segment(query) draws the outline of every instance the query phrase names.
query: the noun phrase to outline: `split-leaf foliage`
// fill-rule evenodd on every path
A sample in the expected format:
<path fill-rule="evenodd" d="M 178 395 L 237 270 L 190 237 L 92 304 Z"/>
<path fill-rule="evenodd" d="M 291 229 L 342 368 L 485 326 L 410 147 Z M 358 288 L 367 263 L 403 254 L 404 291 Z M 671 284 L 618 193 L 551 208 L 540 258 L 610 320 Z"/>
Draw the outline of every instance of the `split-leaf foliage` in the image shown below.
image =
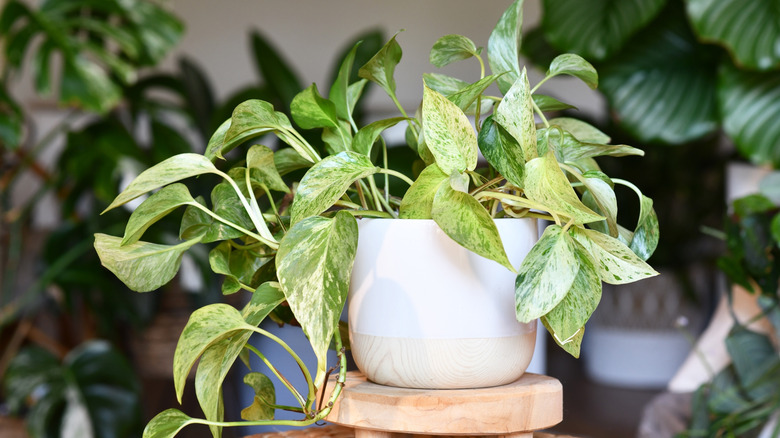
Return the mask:
<path fill-rule="evenodd" d="M 189 244 L 215 243 L 210 259 L 214 271 L 225 276 L 224 293 L 247 290 L 255 297 L 264 290 L 263 305 L 276 306 L 281 294 L 309 340 L 319 363 L 312 376 L 304 366 L 308 394 L 288 387 L 301 404 L 291 408 L 303 415 L 298 424 L 310 424 L 326 417 L 330 406 L 315 404 L 316 392 L 327 376 L 326 352 L 334 339 L 340 347 L 339 319 L 346 299 L 358 238 L 357 217 L 433 219 L 456 243 L 517 273 L 516 316 L 522 323 L 540 318 L 562 347 L 577 357 L 584 326 L 599 301 L 602 281 L 629 282 L 657 274 L 645 261 L 659 242 L 652 202 L 627 181 L 609 179 L 592 159 L 598 156 L 643 155 L 641 150 L 622 145 L 609 145 L 610 138 L 583 121 L 550 118 L 541 108 L 562 108 L 567 104 L 545 97 L 537 98 L 524 68 L 520 67 L 522 0 L 515 1 L 502 16 L 488 40 L 487 63 L 493 74 L 486 75 L 482 49 L 465 37 L 449 35 L 437 41 L 430 55 L 434 65 L 478 61 L 482 79 L 472 84 L 442 75 L 425 75 L 421 105 L 411 116 L 397 100 L 394 73 L 403 53 L 395 35 L 358 70 L 359 79 L 347 76 L 354 64 L 353 50 L 347 53 L 327 97 L 313 84 L 298 92 L 290 101 L 290 118 L 266 101 L 249 100 L 238 105 L 229 119 L 220 124 L 200 159 L 188 153 L 163 162 L 141 174 L 112 204 L 113 209 L 148 191 L 161 189 L 138 206 L 123 239 L 98 236 L 96 248 L 104 265 L 116 273 L 143 272 L 142 278 L 134 278 L 132 287 L 145 291 L 168 279 L 178 252 Z M 226 369 L 252 333 L 273 337 L 297 360 L 297 353 L 257 326 L 262 318 L 251 319 L 229 306 L 217 303 L 194 312 L 182 335 L 174 365 L 179 395 L 191 368 Z M 216 437 L 221 427 L 237 425 L 223 420 L 218 404 L 219 382 L 202 381 L 198 394 L 207 419 L 201 421 L 169 409 L 150 422 L 145 438 L 169 438 L 189 423 L 208 424 Z M 519 267 L 511 265 L 493 219 L 500 217 L 539 219 L 553 222 Z M 352 108 L 368 80 L 385 90 L 401 115 L 361 127 Z M 151 246 L 142 239 L 150 222 L 187 205 L 181 231 L 183 242 L 172 246 Z M 596 88 L 599 76 L 593 66 L 578 55 L 563 55 L 554 62 L 547 76 L 570 75 Z M 406 124 L 406 141 L 417 157 L 417 165 L 395 168 L 388 157 L 397 149 L 387 146 L 382 131 L 400 123 Z M 252 375 L 247 381 L 256 391 L 255 403 L 244 411 L 249 424 L 288 424 L 269 418 L 265 409 L 274 403 L 264 379 Z M 619 224 L 613 187 L 617 183 L 633 188 L 643 212 L 636 224 Z M 208 172 L 219 177 L 210 205 L 204 198 L 194 199 L 182 185 L 188 178 Z M 219 170 L 228 151 L 246 157 L 231 169 Z M 123 254 L 141 254 L 143 247 L 158 263 Z M 257 145 L 272 139 L 280 146 L 274 151 Z M 494 81 L 504 96 L 486 94 Z M 488 162 L 479 167 L 480 150 Z M 303 176 L 287 174 L 295 166 Z M 338 378 L 345 378 L 343 363 Z M 278 179 L 287 176 L 285 188 Z"/>

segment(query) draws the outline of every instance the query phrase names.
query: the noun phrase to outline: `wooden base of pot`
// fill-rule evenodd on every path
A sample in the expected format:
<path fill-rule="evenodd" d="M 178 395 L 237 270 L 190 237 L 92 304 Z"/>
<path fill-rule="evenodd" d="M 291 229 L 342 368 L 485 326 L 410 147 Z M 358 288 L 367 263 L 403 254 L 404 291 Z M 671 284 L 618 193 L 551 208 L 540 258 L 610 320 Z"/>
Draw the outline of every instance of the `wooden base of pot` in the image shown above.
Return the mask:
<path fill-rule="evenodd" d="M 464 339 L 424 339 L 396 338 L 350 333 L 350 339 L 356 364 L 372 382 L 383 385 L 427 389 L 454 389 L 481 388 L 504 385 L 516 381 L 528 367 L 534 352 L 536 332 L 532 331 L 525 334 L 503 337 Z"/>
<path fill-rule="evenodd" d="M 533 374 L 524 374 L 518 381 L 505 385 L 491 388 L 440 390 L 412 389 L 384 386 L 367 381 L 361 373 L 349 372 L 340 400 L 334 406 L 326 421 L 341 425 L 355 427 L 355 438 L 396 438 L 411 434 L 419 435 L 500 436 L 519 438 L 530 438 L 534 436 L 533 432 L 554 426 L 562 420 L 562 387 L 559 381 L 550 377 Z M 336 379 L 331 379 L 328 386 L 332 389 Z"/>

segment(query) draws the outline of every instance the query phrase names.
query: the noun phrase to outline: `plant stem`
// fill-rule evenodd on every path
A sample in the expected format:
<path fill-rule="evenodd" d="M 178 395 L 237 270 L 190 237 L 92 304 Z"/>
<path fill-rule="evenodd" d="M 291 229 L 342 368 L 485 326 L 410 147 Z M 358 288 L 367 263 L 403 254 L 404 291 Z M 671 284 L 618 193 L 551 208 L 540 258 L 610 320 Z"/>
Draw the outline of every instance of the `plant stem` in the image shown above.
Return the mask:
<path fill-rule="evenodd" d="M 402 173 L 399 172 L 391 169 L 384 169 L 380 168 L 379 172 L 385 174 L 391 175 L 396 177 L 402 180 L 408 184 L 410 186 L 414 184 L 414 181 Z"/>
<path fill-rule="evenodd" d="M 284 377 L 272 363 L 255 347 L 248 343 L 244 346 L 256 355 L 272 372 L 287 388 L 297 400 L 302 409 L 305 409 L 305 400 L 300 393 L 291 383 L 288 379 Z"/>
<path fill-rule="evenodd" d="M 215 219 L 224 224 L 234 228 L 239 231 L 251 237 L 276 250 L 279 246 L 278 242 L 274 241 L 270 241 L 262 236 L 259 235 L 227 220 L 218 215 L 199 203 L 196 202 L 187 204 L 194 206 L 200 209 Z"/>
<path fill-rule="evenodd" d="M 393 218 L 393 216 L 387 212 L 374 210 L 343 210 L 354 216 L 362 216 L 382 218 Z"/>
<path fill-rule="evenodd" d="M 531 94 L 535 93 L 541 85 L 542 85 L 548 80 L 556 76 L 553 76 L 555 75 L 551 76 L 546 76 L 531 89 Z"/>
<path fill-rule="evenodd" d="M 492 198 L 497 199 L 510 205 L 515 205 L 527 208 L 548 212 L 555 220 L 556 224 L 561 225 L 560 219 L 556 213 L 549 210 L 543 205 L 519 196 L 498 192 L 483 191 L 473 196 L 479 201 L 482 198 Z"/>
<path fill-rule="evenodd" d="M 544 114 L 535 102 L 534 103 L 532 99 L 532 103 L 534 111 L 539 115 L 542 120 L 542 121 L 546 128 L 549 128 L 550 126 L 548 121 Z"/>
<path fill-rule="evenodd" d="M 369 190 L 374 200 L 374 205 L 376 209 L 380 210 L 384 204 L 382 203 L 383 199 L 379 192 L 374 179 L 372 175 L 368 177 L 369 186 Z M 388 210 L 388 211 L 392 216 L 392 211 Z"/>
<path fill-rule="evenodd" d="M 261 328 L 247 325 L 247 327 L 256 332 L 269 338 L 281 346 L 291 355 L 298 365 L 302 372 L 304 377 L 307 382 L 309 393 L 309 399 L 316 391 L 311 375 L 302 360 L 288 344 L 275 335 Z"/>
<path fill-rule="evenodd" d="M 218 170 L 215 173 L 224 178 L 232 187 L 238 196 L 240 201 L 250 217 L 255 227 L 263 237 L 262 241 L 272 242 L 274 249 L 278 248 L 278 243 L 271 234 L 262 216 L 262 214 L 257 206 L 250 206 L 246 198 L 234 180 L 230 176 Z M 251 193 L 251 186 L 247 188 Z"/>

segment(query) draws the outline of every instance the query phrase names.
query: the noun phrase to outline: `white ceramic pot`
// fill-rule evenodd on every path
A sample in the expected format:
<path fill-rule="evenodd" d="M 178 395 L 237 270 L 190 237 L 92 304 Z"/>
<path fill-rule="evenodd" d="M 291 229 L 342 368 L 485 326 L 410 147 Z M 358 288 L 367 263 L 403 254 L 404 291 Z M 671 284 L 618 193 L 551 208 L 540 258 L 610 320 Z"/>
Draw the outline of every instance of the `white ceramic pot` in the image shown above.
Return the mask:
<path fill-rule="evenodd" d="M 353 357 L 359 369 L 371 380 L 380 384 L 413 388 L 451 389 L 496 386 L 513 382 L 524 373 L 533 355 L 536 333 L 536 321 L 524 325 L 516 320 L 514 298 L 515 274 L 499 264 L 468 251 L 453 241 L 431 220 L 363 219 L 359 222 L 360 237 L 350 290 L 348 316 Z M 518 267 L 538 237 L 536 221 L 531 219 L 497 219 L 496 223 L 512 265 Z"/>

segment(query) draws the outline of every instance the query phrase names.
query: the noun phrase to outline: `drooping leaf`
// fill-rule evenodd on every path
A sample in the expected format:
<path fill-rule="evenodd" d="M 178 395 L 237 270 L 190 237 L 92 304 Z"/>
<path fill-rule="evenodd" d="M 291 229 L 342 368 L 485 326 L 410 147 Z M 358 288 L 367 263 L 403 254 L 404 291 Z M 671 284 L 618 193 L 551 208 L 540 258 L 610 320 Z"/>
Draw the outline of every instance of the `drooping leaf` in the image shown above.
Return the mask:
<path fill-rule="evenodd" d="M 222 303 L 218 303 L 205 306 L 193 312 L 181 334 L 174 355 L 174 381 L 177 397 L 180 403 L 186 382 L 191 369 L 200 356 L 213 344 L 247 330 L 251 331 L 253 327 L 247 325 L 239 311 L 229 305 Z"/>
<path fill-rule="evenodd" d="M 565 298 L 572 286 L 579 271 L 579 265 L 571 237 L 559 225 L 550 225 L 545 230 L 539 240 L 525 257 L 518 271 L 515 286 L 515 299 L 517 319 L 521 322 L 526 323 L 545 315 L 553 309 Z"/>
<path fill-rule="evenodd" d="M 580 56 L 572 53 L 568 53 L 557 56 L 550 65 L 547 72 L 547 76 L 550 77 L 561 75 L 568 75 L 576 77 L 580 79 L 592 89 L 598 88 L 598 74 L 594 67 L 587 61 Z"/>
<path fill-rule="evenodd" d="M 440 68 L 459 60 L 467 59 L 471 57 L 479 57 L 480 51 L 470 39 L 464 36 L 452 34 L 441 37 L 435 42 L 430 52 L 429 59 L 432 65 Z"/>
<path fill-rule="evenodd" d="M 653 268 L 617 239 L 596 231 L 575 227 L 572 233 L 574 238 L 590 255 L 595 264 L 595 269 L 602 281 L 611 284 L 624 284 L 641 280 L 658 274 Z"/>
<path fill-rule="evenodd" d="M 179 269 L 184 252 L 192 246 L 200 241 L 200 236 L 176 245 L 162 245 L 139 241 L 135 243 L 122 246 L 120 238 L 98 233 L 95 236 L 95 248 L 101 260 L 101 264 L 112 272 L 131 289 L 138 292 L 147 292 L 157 289 L 165 284 L 175 276 Z"/>
<path fill-rule="evenodd" d="M 250 170 L 250 175 L 252 180 L 264 185 L 270 189 L 287 193 L 290 193 L 289 189 L 282 179 L 278 171 L 275 163 L 274 152 L 265 146 L 260 145 L 256 145 L 251 147 L 247 153 L 247 166 Z"/>
<path fill-rule="evenodd" d="M 122 205 L 148 192 L 189 177 L 209 173 L 217 173 L 218 171 L 208 159 L 202 155 L 191 153 L 177 155 L 161 162 L 138 175 L 114 200 L 104 211 L 105 212 Z"/>
<path fill-rule="evenodd" d="M 545 316 L 546 324 L 555 340 L 559 345 L 569 343 L 580 333 L 600 302 L 601 296 L 601 280 L 587 250 L 574 241 L 572 247 L 578 267 L 577 273 L 570 289 L 562 300 L 549 312 Z"/>
<path fill-rule="evenodd" d="M 534 159 L 526 163 L 526 170 L 524 190 L 528 199 L 539 203 L 549 211 L 573 219 L 577 225 L 606 219 L 588 208 L 582 203 L 559 166 L 551 151 L 545 155 Z"/>
<path fill-rule="evenodd" d="M 187 205 L 195 203 L 186 186 L 180 183 L 176 183 L 167 186 L 152 195 L 139 205 L 130 216 L 127 223 L 124 236 L 121 242 L 122 246 L 137 242 L 148 228 L 155 223 L 177 208 L 183 205 Z"/>
<path fill-rule="evenodd" d="M 248 421 L 269 420 L 274 418 L 275 409 L 273 406 L 276 401 L 275 391 L 273 383 L 268 377 L 260 373 L 253 372 L 245 375 L 243 380 L 245 384 L 249 386 L 253 389 L 254 393 L 253 403 L 241 411 L 241 418 Z"/>
<path fill-rule="evenodd" d="M 394 126 L 400 122 L 408 119 L 401 117 L 392 117 L 394 118 L 382 119 L 371 123 L 361 128 L 355 135 L 352 141 L 352 149 L 354 151 L 370 157 L 373 144 L 376 142 L 381 133 L 385 130 Z"/>
<path fill-rule="evenodd" d="M 413 184 L 407 191 L 402 200 L 399 210 L 399 217 L 406 219 L 431 219 L 431 212 L 434 198 L 440 186 L 449 180 L 449 176 L 440 170 L 436 164 L 432 164 L 423 170 Z"/>
<path fill-rule="evenodd" d="M 394 76 L 395 69 L 399 62 L 402 56 L 402 50 L 396 39 L 395 34 L 367 63 L 360 68 L 359 72 L 359 76 L 378 84 L 389 95 L 394 96 L 396 87 Z"/>
<path fill-rule="evenodd" d="M 209 252 L 209 264 L 214 273 L 224 275 L 228 277 L 223 284 L 222 289 L 223 294 L 228 294 L 236 292 L 241 289 L 241 284 L 250 285 L 254 273 L 265 263 L 270 259 L 258 255 L 252 251 L 246 250 L 234 249 L 229 242 L 223 242 Z"/>
<path fill-rule="evenodd" d="M 173 438 L 182 429 L 193 422 L 193 419 L 180 411 L 176 409 L 167 409 L 154 417 L 147 425 L 144 430 L 142 438 Z"/>
<path fill-rule="evenodd" d="M 465 248 L 483 257 L 497 262 L 514 273 L 515 269 L 508 260 L 502 241 L 495 224 L 490 215 L 484 207 L 470 195 L 454 189 L 448 184 L 441 184 L 438 189 L 433 199 L 431 217 L 448 236 Z"/>
<path fill-rule="evenodd" d="M 198 363 L 195 381 L 196 394 L 200 405 L 207 419 L 213 421 L 222 421 L 223 417 L 221 407 L 221 391 L 215 391 L 213 387 L 221 387 L 231 367 L 249 339 L 252 333 L 248 331 L 244 331 L 229 338 L 214 343 L 204 351 Z M 255 290 L 250 301 L 242 311 L 242 316 L 248 325 L 257 326 L 265 319 L 272 310 L 284 300 L 284 296 L 277 283 L 264 283 Z M 218 432 L 218 428 L 212 428 L 212 433 Z"/>
<path fill-rule="evenodd" d="M 313 166 L 300 181 L 291 209 L 291 223 L 294 224 L 307 217 L 319 214 L 332 206 L 346 191 L 349 186 L 359 179 L 372 175 L 379 169 L 364 155 L 355 152 L 347 151 L 333 156 L 329 156 Z"/>
<path fill-rule="evenodd" d="M 494 121 L 501 125 L 505 130 L 515 138 L 522 148 L 524 158 L 528 161 L 538 156 L 537 149 L 537 140 L 533 104 L 526 71 L 524 68 L 519 77 L 507 92 L 495 111 Z"/>
<path fill-rule="evenodd" d="M 668 0 L 599 0 L 587 2 L 560 0 L 544 0 L 543 28 L 546 36 L 553 46 L 564 52 L 572 52 L 593 60 L 604 60 L 620 50 L 633 34 L 646 26 L 661 10 Z"/>
<path fill-rule="evenodd" d="M 777 48 L 780 44 L 780 13 L 775 2 L 771 0 L 756 0 L 747 5 L 737 0 L 688 0 L 685 2 L 690 20 L 698 35 L 705 41 L 718 43 L 726 47 L 736 63 L 750 70 L 770 70 L 780 66 L 780 53 Z M 750 23 L 749 27 L 743 24 Z"/>
<path fill-rule="evenodd" d="M 507 72 L 498 79 L 498 87 L 502 93 L 506 94 L 520 76 L 519 57 L 520 53 L 522 17 L 523 0 L 516 0 L 504 13 L 491 33 L 488 43 L 488 59 L 491 70 L 494 74 Z"/>
<path fill-rule="evenodd" d="M 483 155 L 491 166 L 492 166 L 511 183 L 517 187 L 522 188 L 524 184 L 525 163 L 525 159 L 522 148 L 513 135 L 511 135 L 499 124 L 494 122 L 493 116 L 489 116 L 484 122 L 481 130 L 478 136 L 478 145 Z"/>
<path fill-rule="evenodd" d="M 617 220 L 618 208 L 616 195 L 611 181 L 606 175 L 599 171 L 588 171 L 583 174 L 584 180 L 583 184 L 587 190 L 582 197 L 583 203 L 594 211 L 602 215 L 606 218 L 602 225 L 591 224 L 591 227 L 615 237 L 619 235 Z"/>
<path fill-rule="evenodd" d="M 297 125 L 304 129 L 310 129 L 327 127 L 334 128 L 338 128 L 338 118 L 335 105 L 329 100 L 322 97 L 319 93 L 316 84 L 313 84 L 299 93 L 293 99 L 290 108 L 293 118 Z"/>
<path fill-rule="evenodd" d="M 424 85 L 423 103 L 422 107 L 423 133 L 427 147 L 433 155 L 439 168 L 448 175 L 454 172 L 462 173 L 467 170 L 474 170 L 477 164 L 478 152 L 477 138 L 474 129 L 463 111 L 445 97 Z"/>
<path fill-rule="evenodd" d="M 552 337 L 560 347 L 575 358 L 579 358 L 581 347 L 583 336 L 584 338 L 585 327 L 582 327 L 576 334 L 560 343 L 556 337 Z M 539 319 L 548 331 L 550 333 L 554 333 L 554 330 L 547 320 L 548 319 L 544 316 Z"/>
<path fill-rule="evenodd" d="M 632 39 L 631 50 L 624 51 L 613 57 L 600 69 L 600 89 L 605 95 L 621 126 L 635 137 L 644 142 L 660 142 L 670 144 L 679 144 L 699 138 L 717 129 L 718 121 L 715 93 L 719 52 L 711 47 L 699 44 L 688 25 L 683 11 L 668 7 L 654 22 Z"/>
<path fill-rule="evenodd" d="M 561 131 L 555 125 L 548 128 L 541 128 L 537 130 L 537 148 L 541 156 L 547 151 L 552 150 L 560 162 L 567 163 L 575 163 L 583 159 L 604 156 L 610 156 L 619 157 L 633 155 L 640 156 L 644 156 L 644 151 L 627 145 L 611 145 L 599 143 L 590 143 L 579 140 L 568 131 Z"/>
<path fill-rule="evenodd" d="M 774 122 L 780 115 L 780 77 L 776 72 L 768 73 L 756 73 L 739 70 L 730 66 L 721 69 L 718 79 L 718 101 L 725 132 L 736 144 L 740 154 L 756 164 L 762 165 L 767 164 L 776 167 L 780 166 L 780 150 L 777 146 L 777 139 L 780 134 L 780 127 Z"/>
<path fill-rule="evenodd" d="M 310 341 L 318 361 L 318 369 L 315 383 L 318 387 L 324 380 L 327 363 L 327 351 L 334 333 L 338 329 L 339 319 L 346 300 L 353 265 L 356 252 L 358 232 L 356 220 L 348 212 L 340 211 L 332 219 L 316 216 L 308 217 L 294 224 L 282 240 L 276 257 L 277 271 L 282 289 L 292 310 Z"/>
<path fill-rule="evenodd" d="M 629 248 L 643 260 L 647 260 L 654 252 L 657 247 L 659 238 L 659 225 L 657 215 L 653 207 L 653 200 L 643 195 L 640 201 L 640 211 L 639 218 L 630 243 Z"/>

